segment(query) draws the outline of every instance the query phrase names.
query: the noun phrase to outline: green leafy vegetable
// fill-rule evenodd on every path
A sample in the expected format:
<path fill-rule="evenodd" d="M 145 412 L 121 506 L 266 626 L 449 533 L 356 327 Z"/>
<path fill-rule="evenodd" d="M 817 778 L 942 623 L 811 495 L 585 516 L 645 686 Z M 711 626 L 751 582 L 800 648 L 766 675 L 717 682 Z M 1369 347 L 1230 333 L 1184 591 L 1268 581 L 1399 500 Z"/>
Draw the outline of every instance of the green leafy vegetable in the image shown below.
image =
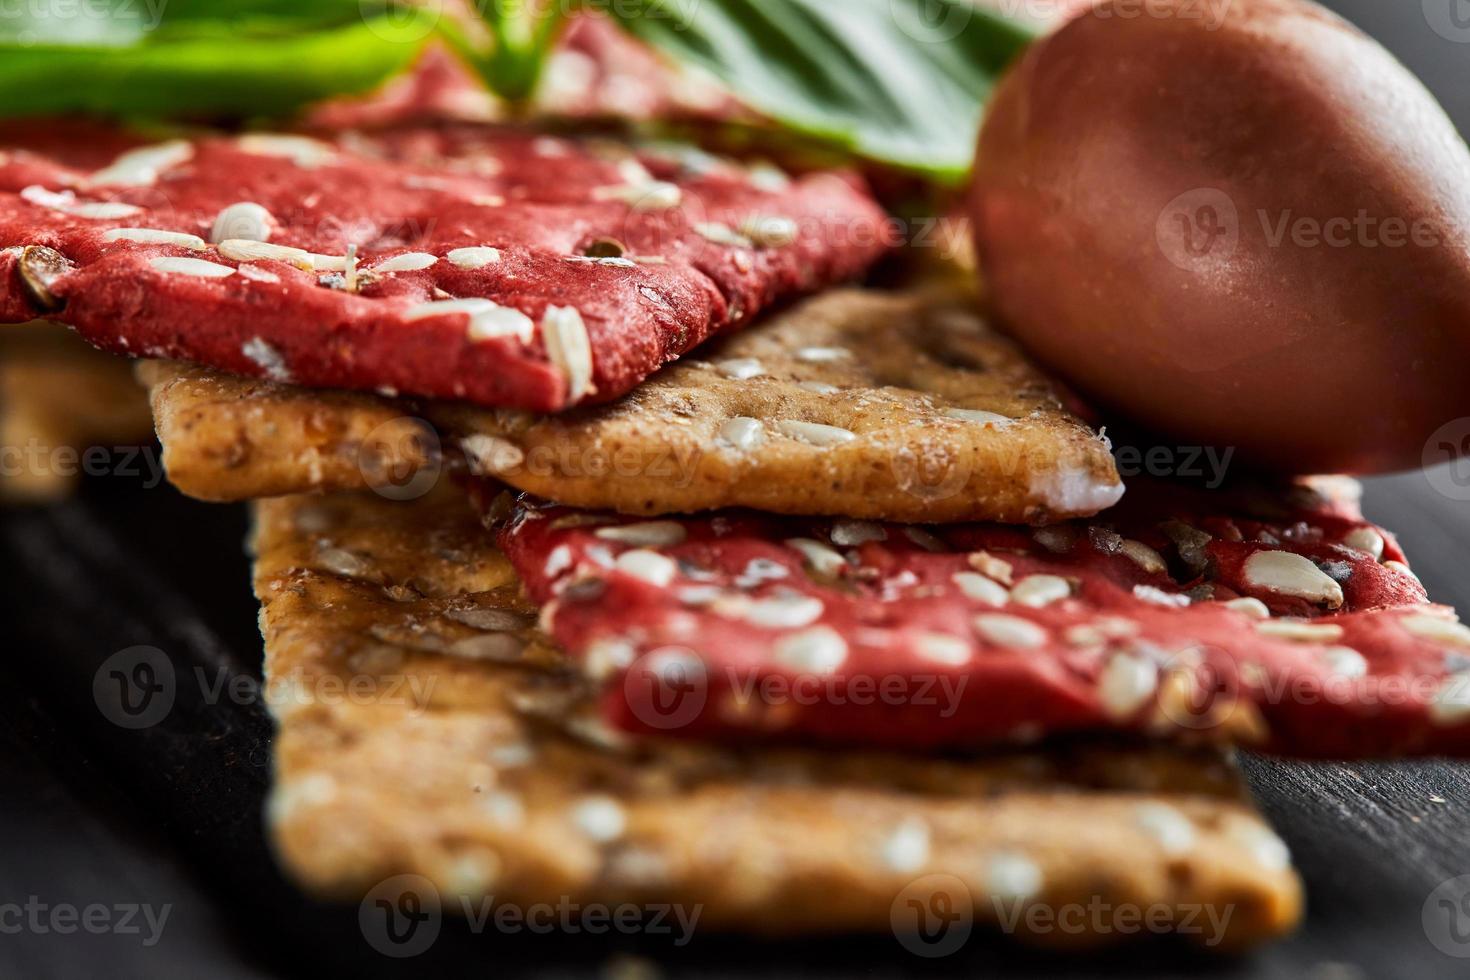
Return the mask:
<path fill-rule="evenodd" d="M 802 133 L 829 141 L 859 154 L 952 182 L 962 179 L 971 164 L 982 108 L 1001 70 L 1037 36 L 1031 28 L 977 8 L 970 0 L 624 0 L 608 7 L 630 32 L 674 57 L 711 73 L 754 109 Z"/>
<path fill-rule="evenodd" d="M 228 6 L 206 0 L 141 0 L 137 3 L 103 5 L 37 1 L 15 5 L 0 18 L 0 115 L 14 116 L 83 111 L 105 114 L 171 117 L 207 115 L 255 116 L 285 113 L 320 99 L 371 89 L 408 67 L 434 29 L 433 17 L 417 10 L 360 3 L 356 0 L 315 0 L 311 4 L 278 0 L 241 0 Z"/>

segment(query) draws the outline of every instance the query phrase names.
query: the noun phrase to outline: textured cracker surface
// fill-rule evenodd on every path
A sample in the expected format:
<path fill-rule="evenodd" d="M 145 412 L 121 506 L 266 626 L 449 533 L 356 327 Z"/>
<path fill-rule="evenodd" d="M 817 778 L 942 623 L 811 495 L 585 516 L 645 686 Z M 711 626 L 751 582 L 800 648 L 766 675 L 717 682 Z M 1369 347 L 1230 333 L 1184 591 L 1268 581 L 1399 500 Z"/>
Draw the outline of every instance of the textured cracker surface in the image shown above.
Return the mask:
<path fill-rule="evenodd" d="M 975 519 L 1035 523 L 1096 512 L 1116 501 L 1122 490 L 1106 442 L 1063 408 L 1051 383 L 974 312 L 972 295 L 935 287 L 903 293 L 846 290 L 829 293 L 672 365 L 614 405 L 551 417 L 489 411 L 449 402 L 409 403 L 246 380 L 171 363 L 144 367 L 171 479 L 187 493 L 212 500 L 381 485 L 385 472 L 402 482 L 415 470 L 463 452 L 476 470 L 561 503 L 641 514 L 688 512 L 736 505 L 795 514 L 821 514 L 918 522 Z M 413 439 L 383 424 L 406 415 L 425 419 L 437 429 L 437 440 Z M 731 444 L 727 423 L 736 418 L 755 420 L 756 441 L 744 448 Z M 814 444 L 799 424 L 834 426 L 839 444 Z M 988 412 L 1014 421 L 990 422 L 952 416 L 951 410 Z"/>
<path fill-rule="evenodd" d="M 1226 946 L 1247 946 L 1287 931 L 1299 917 L 1300 887 L 1277 840 L 1250 807 L 1235 775 L 1219 754 L 1147 747 L 1073 746 L 960 760 L 791 750 L 741 751 L 625 739 L 606 730 L 591 713 L 587 695 L 537 633 L 513 575 L 460 496 L 440 491 L 408 505 L 365 495 L 284 498 L 256 504 L 256 590 L 262 601 L 268 687 L 280 726 L 269 824 L 280 856 L 292 877 L 314 892 L 354 901 L 389 876 L 413 872 L 429 878 L 444 897 L 494 895 L 499 902 L 672 903 L 701 906 L 699 928 L 767 933 L 887 931 L 895 900 L 942 882 L 967 895 L 978 923 L 996 921 L 992 893 L 1039 875 L 1039 886 L 1023 901 L 1053 906 L 1092 899 L 1183 911 L 1196 904 L 1231 907 Z M 1159 810 L 1187 821 L 1187 840 L 1170 848 L 1147 826 Z M 1034 942 L 1072 944 L 1120 938 L 1050 932 Z"/>
<path fill-rule="evenodd" d="M 59 449 L 83 450 L 93 445 L 109 448 L 135 446 L 146 440 L 149 432 L 148 407 L 143 393 L 138 390 L 128 361 L 95 350 L 61 326 L 42 321 L 0 328 L 0 449 L 12 458 L 0 485 L 0 501 L 45 501 L 65 495 L 76 481 L 70 466 L 56 465 L 53 455 Z M 30 452 L 33 447 L 46 455 L 39 457 Z"/>

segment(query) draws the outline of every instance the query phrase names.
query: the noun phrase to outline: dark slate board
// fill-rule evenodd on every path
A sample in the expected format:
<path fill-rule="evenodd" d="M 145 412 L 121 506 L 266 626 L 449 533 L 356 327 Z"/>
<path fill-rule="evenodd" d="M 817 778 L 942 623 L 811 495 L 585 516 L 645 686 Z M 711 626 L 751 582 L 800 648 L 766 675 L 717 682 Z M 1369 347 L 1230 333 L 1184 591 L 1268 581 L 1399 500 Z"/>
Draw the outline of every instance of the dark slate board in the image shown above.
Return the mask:
<path fill-rule="evenodd" d="M 931 962 L 910 956 L 890 937 L 760 944 L 701 934 L 682 950 L 656 937 L 601 938 L 477 935 L 452 922 L 424 956 L 398 962 L 375 953 L 358 930 L 355 908 L 323 907 L 301 898 L 276 872 L 262 834 L 261 807 L 268 775 L 270 724 L 254 703 L 206 703 L 205 690 L 222 679 L 257 676 L 259 641 L 242 548 L 244 509 L 196 504 L 163 487 L 149 491 L 115 480 L 90 485 L 80 499 L 54 508 L 0 512 L 0 549 L 16 575 L 3 594 L 11 635 L 11 672 L 0 689 L 1 784 L 7 787 L 0 815 L 6 842 L 0 862 L 0 903 L 35 895 L 50 903 L 171 903 L 161 941 L 146 949 L 137 935 L 0 934 L 0 976 L 71 976 L 108 970 L 122 976 L 221 975 L 331 970 L 372 976 L 433 969 L 452 975 L 583 975 L 597 971 L 619 950 L 656 961 L 668 976 L 736 976 L 771 972 L 823 976 L 1189 976 L 1314 978 L 1439 977 L 1470 973 L 1470 960 L 1450 959 L 1431 945 L 1420 919 L 1426 899 L 1441 881 L 1470 871 L 1470 767 L 1456 764 L 1306 765 L 1249 758 L 1244 762 L 1261 802 L 1292 848 L 1309 888 L 1310 918 L 1298 936 L 1247 958 L 1222 961 L 1163 939 L 1101 956 L 1059 957 L 1030 952 L 977 933 L 957 955 Z M 1416 474 L 1375 485 L 1369 501 L 1374 517 L 1400 532 L 1435 595 L 1470 610 L 1470 583 L 1459 573 L 1470 550 L 1470 521 Z M 171 714 L 155 727 L 130 732 L 107 721 L 93 700 L 93 677 L 105 658 L 137 643 L 166 650 L 180 683 Z"/>

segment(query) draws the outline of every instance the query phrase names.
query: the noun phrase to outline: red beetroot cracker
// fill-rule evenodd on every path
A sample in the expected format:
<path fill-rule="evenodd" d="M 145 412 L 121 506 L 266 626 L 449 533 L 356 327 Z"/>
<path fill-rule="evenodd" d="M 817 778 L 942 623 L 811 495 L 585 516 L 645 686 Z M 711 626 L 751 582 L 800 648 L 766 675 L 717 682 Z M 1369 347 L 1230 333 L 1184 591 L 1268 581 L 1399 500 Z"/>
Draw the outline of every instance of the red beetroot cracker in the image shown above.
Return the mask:
<path fill-rule="evenodd" d="M 852 178 L 820 173 L 798 179 L 696 157 L 471 126 L 394 130 L 332 139 L 261 133 L 168 140 L 123 150 L 115 135 L 101 134 L 105 155 L 83 141 L 73 150 L 29 127 L 1 133 L 0 238 L 0 320 L 19 321 L 41 315 L 70 324 L 95 345 L 120 353 L 195 361 L 240 374 L 317 386 L 382 390 L 546 412 L 616 397 L 715 332 L 742 325 L 775 303 L 861 275 L 884 250 L 883 213 Z"/>
<path fill-rule="evenodd" d="M 1428 599 L 1391 535 L 1363 521 L 1351 499 L 1332 499 L 1304 485 L 1288 492 L 1212 492 L 1145 484 L 1135 486 L 1119 508 L 1093 519 L 1037 529 L 988 524 L 925 527 L 780 518 L 748 512 L 650 522 L 526 504 L 500 530 L 501 544 L 543 612 L 548 631 L 593 675 L 607 679 L 606 709 L 614 725 L 634 730 L 719 738 L 763 736 L 909 749 L 947 749 L 1082 730 L 1124 730 L 1177 738 L 1227 739 L 1285 754 L 1322 758 L 1470 752 L 1470 630 Z"/>

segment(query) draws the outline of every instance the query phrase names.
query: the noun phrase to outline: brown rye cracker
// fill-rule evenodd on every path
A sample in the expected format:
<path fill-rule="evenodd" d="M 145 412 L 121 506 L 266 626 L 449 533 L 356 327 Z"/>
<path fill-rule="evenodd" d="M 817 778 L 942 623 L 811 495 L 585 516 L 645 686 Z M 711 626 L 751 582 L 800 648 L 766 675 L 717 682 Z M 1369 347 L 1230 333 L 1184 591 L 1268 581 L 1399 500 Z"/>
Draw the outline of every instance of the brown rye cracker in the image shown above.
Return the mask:
<path fill-rule="evenodd" d="M 0 460 L 0 502 L 45 502 L 70 493 L 83 469 L 83 456 L 94 446 L 107 453 L 106 463 L 156 477 L 140 454 L 150 435 L 148 403 L 132 377 L 131 367 L 126 361 L 95 350 L 62 326 L 39 322 L 0 328 Z"/>
<path fill-rule="evenodd" d="M 974 296 L 945 286 L 898 293 L 850 290 L 831 292 L 674 364 L 613 405 L 551 417 L 444 402 L 410 402 L 242 379 L 175 364 L 144 366 L 170 479 L 188 494 L 215 500 L 405 484 L 449 458 L 467 458 L 471 470 L 564 504 L 636 514 L 684 513 L 725 507 L 915 522 L 979 519 L 1039 524 L 1100 511 L 1116 502 L 1123 492 L 1106 440 L 1066 409 L 1056 387 L 974 311 Z"/>
<path fill-rule="evenodd" d="M 764 934 L 886 932 L 906 897 L 923 900 L 938 888 L 986 927 L 1018 909 L 1095 901 L 1151 909 L 1176 926 L 1203 907 L 1229 919 L 1220 948 L 1243 948 L 1289 931 L 1300 915 L 1301 892 L 1284 847 L 1250 806 L 1234 769 L 1217 752 L 1099 741 L 964 758 L 746 748 L 631 738 L 600 724 L 593 699 L 542 635 L 509 567 L 460 494 L 447 486 L 409 504 L 365 494 L 282 498 L 256 504 L 256 591 L 261 600 L 269 702 L 279 724 L 268 824 L 287 873 L 313 893 L 354 902 L 393 875 L 421 874 L 450 910 L 493 894 L 497 903 L 675 903 L 698 913 L 698 929 Z M 1028 933 L 1022 916 L 1021 937 L 1048 946 L 1121 940 L 1120 934 Z"/>

